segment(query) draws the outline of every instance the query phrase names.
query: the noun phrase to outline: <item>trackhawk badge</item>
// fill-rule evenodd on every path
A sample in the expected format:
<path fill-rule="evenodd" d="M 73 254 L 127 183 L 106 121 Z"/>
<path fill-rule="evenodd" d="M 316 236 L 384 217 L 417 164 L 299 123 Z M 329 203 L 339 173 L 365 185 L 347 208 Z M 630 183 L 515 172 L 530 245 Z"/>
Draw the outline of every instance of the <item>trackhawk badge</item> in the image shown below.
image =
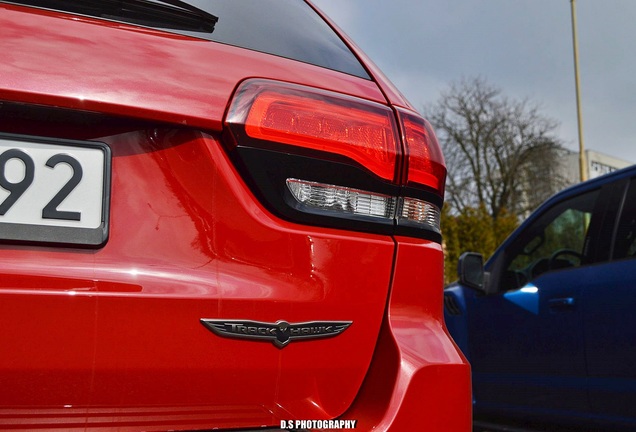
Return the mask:
<path fill-rule="evenodd" d="M 264 341 L 271 341 L 276 347 L 281 348 L 285 347 L 290 341 L 297 341 L 311 339 L 333 337 L 338 335 L 346 330 L 353 323 L 350 321 L 316 321 L 297 323 L 289 323 L 285 321 L 278 321 L 275 323 L 271 323 L 247 320 L 237 320 L 203 319 L 199 319 L 203 325 L 214 333 L 220 336 L 232 338 L 239 338 Z"/>

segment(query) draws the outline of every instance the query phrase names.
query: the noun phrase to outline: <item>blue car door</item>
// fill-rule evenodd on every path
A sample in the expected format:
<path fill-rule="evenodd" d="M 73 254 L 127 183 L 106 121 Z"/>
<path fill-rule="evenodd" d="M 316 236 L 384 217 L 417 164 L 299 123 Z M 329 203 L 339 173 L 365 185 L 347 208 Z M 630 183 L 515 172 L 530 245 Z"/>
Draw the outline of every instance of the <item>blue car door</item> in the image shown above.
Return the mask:
<path fill-rule="evenodd" d="M 589 406 L 583 325 L 582 292 L 582 281 L 588 280 L 595 257 L 591 252 L 598 235 L 605 207 L 601 203 L 606 201 L 598 188 L 564 199 L 536 214 L 521 227 L 502 247 L 488 264 L 492 294 L 484 295 L 475 291 L 467 292 L 467 314 L 469 334 L 469 356 L 473 372 L 473 384 L 476 413 L 491 413 L 517 415 L 542 413 L 548 415 L 587 411 Z"/>
<path fill-rule="evenodd" d="M 631 425 L 630 431 L 636 429 L 636 179 L 632 179 L 626 195 L 616 206 L 620 213 L 614 238 L 608 245 L 612 253 L 610 262 L 596 266 L 585 281 L 583 310 L 590 392 L 591 412 L 600 420 L 611 423 Z"/>

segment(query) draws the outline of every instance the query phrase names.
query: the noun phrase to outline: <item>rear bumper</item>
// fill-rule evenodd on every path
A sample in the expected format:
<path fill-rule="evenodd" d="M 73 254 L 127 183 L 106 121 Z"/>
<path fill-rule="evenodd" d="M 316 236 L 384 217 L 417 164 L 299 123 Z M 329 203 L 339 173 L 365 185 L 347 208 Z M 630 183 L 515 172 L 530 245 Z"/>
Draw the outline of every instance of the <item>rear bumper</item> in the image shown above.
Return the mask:
<path fill-rule="evenodd" d="M 372 363 L 360 393 L 352 406 L 342 418 L 357 420 L 357 429 L 362 430 L 382 430 L 401 431 L 424 430 L 431 432 L 451 432 L 470 431 L 472 427 L 472 406 L 469 364 L 455 345 L 445 329 L 442 316 L 442 282 L 443 254 L 439 244 L 412 239 L 400 238 L 398 242 L 396 266 L 386 317 L 384 321 Z"/>

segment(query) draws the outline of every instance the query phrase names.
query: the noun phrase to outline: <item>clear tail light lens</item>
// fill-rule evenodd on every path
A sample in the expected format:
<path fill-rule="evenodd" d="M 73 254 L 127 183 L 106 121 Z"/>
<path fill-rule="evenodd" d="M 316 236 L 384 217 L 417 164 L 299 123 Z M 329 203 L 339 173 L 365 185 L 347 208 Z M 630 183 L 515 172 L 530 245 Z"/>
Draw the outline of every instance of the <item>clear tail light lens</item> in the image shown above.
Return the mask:
<path fill-rule="evenodd" d="M 402 200 L 401 210 L 398 216 L 398 223 L 403 220 L 409 224 L 414 224 L 419 225 L 425 228 L 440 232 L 441 213 L 439 207 L 431 203 L 413 198 L 407 197 Z"/>
<path fill-rule="evenodd" d="M 300 203 L 317 209 L 345 214 L 391 219 L 395 217 L 397 198 L 345 187 L 304 181 L 296 179 L 287 179 L 287 186 L 296 200 Z"/>
<path fill-rule="evenodd" d="M 384 195 L 342 186 L 313 182 L 289 178 L 286 183 L 294 199 L 300 204 L 321 211 L 335 213 L 340 216 L 360 216 L 380 218 L 388 220 L 397 218 L 398 224 L 412 226 L 416 225 L 439 233 L 441 215 L 439 207 L 426 201 L 409 197 L 403 198 Z"/>

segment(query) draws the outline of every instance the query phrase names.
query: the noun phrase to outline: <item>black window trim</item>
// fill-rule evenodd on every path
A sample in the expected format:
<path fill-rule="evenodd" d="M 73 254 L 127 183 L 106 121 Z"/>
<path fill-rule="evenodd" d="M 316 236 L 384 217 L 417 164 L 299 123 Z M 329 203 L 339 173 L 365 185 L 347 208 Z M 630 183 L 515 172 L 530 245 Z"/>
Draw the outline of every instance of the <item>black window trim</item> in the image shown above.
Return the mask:
<path fill-rule="evenodd" d="M 628 258 L 620 258 L 616 259 L 614 256 L 619 227 L 626 205 L 628 196 L 631 188 L 636 188 L 636 176 L 631 178 L 627 178 L 621 179 L 619 183 L 622 187 L 621 191 L 620 204 L 616 206 L 617 210 L 613 223 L 611 242 L 609 246 L 609 254 L 608 261 L 614 262 L 615 261 L 621 261 Z"/>

